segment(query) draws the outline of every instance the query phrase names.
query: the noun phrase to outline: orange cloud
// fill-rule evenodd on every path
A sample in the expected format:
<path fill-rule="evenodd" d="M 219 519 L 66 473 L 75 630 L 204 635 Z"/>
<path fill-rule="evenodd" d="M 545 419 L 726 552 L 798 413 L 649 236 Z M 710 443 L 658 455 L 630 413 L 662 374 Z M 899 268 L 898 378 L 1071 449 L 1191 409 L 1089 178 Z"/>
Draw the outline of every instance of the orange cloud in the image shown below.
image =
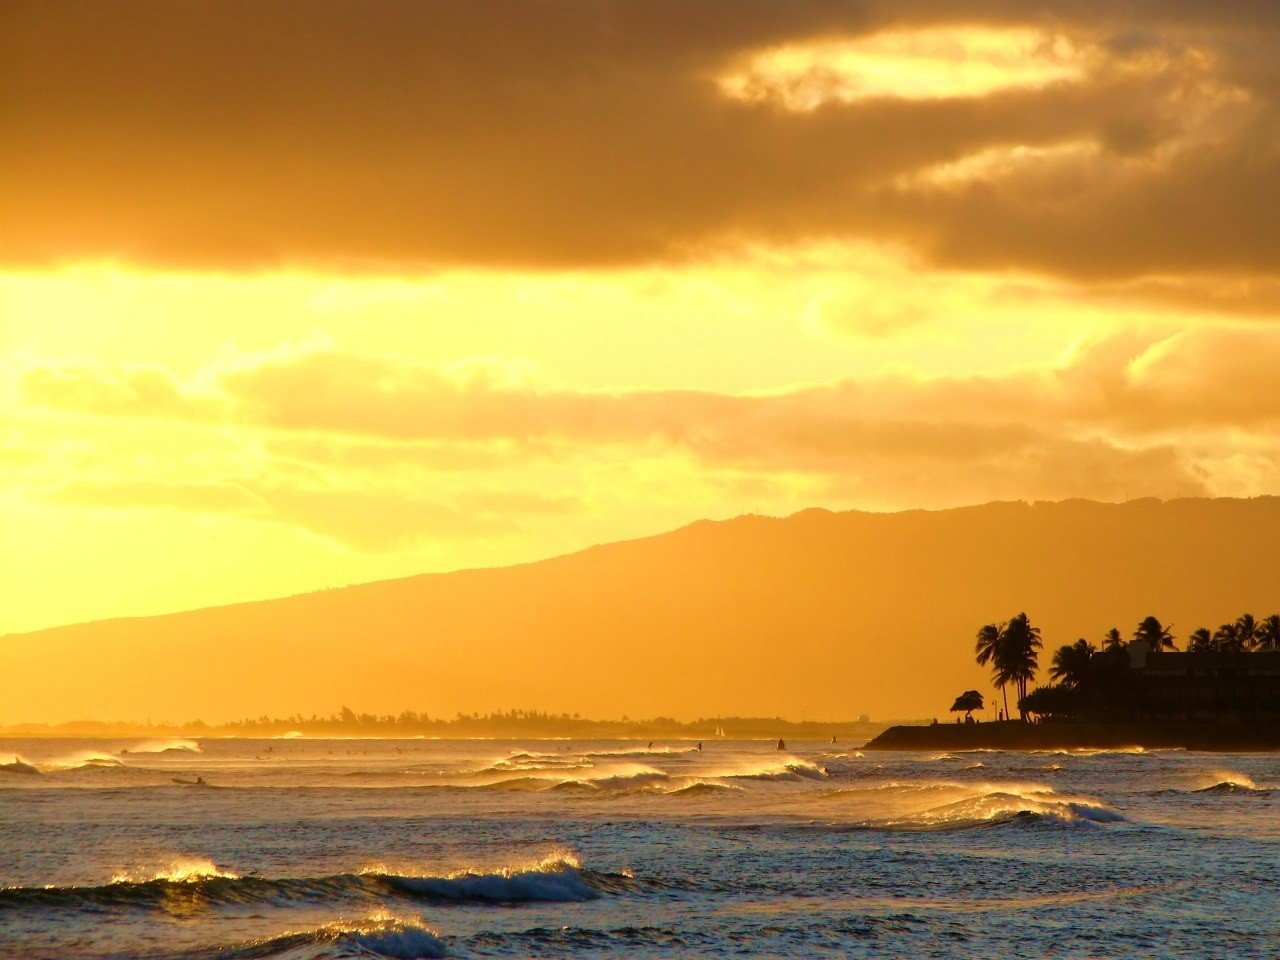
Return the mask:
<path fill-rule="evenodd" d="M 6 5 L 0 75 L 10 106 L 0 116 L 5 176 L 0 179 L 0 260 L 21 265 L 101 258 L 226 270 L 308 263 L 332 269 L 422 270 L 446 263 L 596 265 L 690 256 L 705 247 L 747 239 L 786 243 L 819 237 L 904 240 L 938 262 L 996 270 L 1016 266 L 1080 278 L 1120 278 L 1184 272 L 1276 276 L 1280 246 L 1270 218 L 1280 186 L 1276 131 L 1279 83 L 1271 65 L 1280 27 L 1268 4 L 1137 3 L 1073 0 L 1026 5 L 946 0 L 772 3 L 752 0 L 706 8 L 639 0 L 605 5 L 481 0 L 453 5 L 347 0 L 197 4 L 150 2 L 91 9 L 68 0 L 14 0 Z M 747 95 L 723 84 L 747 65 Z M 787 101 L 800 90 L 805 110 Z"/>

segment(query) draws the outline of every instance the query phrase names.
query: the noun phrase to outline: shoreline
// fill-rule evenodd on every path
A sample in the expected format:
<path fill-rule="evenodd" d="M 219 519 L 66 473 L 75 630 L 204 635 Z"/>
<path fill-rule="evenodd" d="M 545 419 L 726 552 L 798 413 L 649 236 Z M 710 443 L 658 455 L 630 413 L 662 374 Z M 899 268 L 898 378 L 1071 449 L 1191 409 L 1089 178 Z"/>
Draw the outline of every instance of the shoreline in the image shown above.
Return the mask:
<path fill-rule="evenodd" d="M 1280 724 L 1210 723 L 1133 723 L 1062 722 L 1030 724 L 1015 720 L 968 724 L 900 725 L 891 727 L 870 740 L 862 749 L 892 751 L 976 750 L 985 749 L 1025 750 L 1042 749 L 1177 749 L 1235 752 L 1263 752 L 1280 750 Z"/>

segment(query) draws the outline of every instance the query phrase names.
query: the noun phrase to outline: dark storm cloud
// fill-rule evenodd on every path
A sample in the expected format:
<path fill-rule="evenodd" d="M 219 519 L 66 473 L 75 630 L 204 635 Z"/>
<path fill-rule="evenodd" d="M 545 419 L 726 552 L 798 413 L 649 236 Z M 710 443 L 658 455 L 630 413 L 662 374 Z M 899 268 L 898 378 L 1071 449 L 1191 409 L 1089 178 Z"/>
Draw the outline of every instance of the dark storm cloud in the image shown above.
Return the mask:
<path fill-rule="evenodd" d="M 785 243 L 815 237 L 903 239 L 938 262 L 985 268 L 1020 266 L 1092 280 L 1175 273 L 1280 274 L 1280 243 L 1274 229 L 1280 173 L 1277 98 L 1280 8 L 1268 3 L 1194 2 L 763 2 L 400 2 L 223 0 L 217 3 L 10 1 L 0 11 L 0 258 L 15 266 L 106 256 L 145 264 L 238 270 L 297 264 L 334 268 L 423 269 L 450 263 L 547 267 L 604 265 L 677 258 L 731 238 Z M 974 24 L 1031 27 L 1068 37 L 1093 52 L 1083 77 L 1042 87 L 939 100 L 875 98 L 802 112 L 726 98 L 714 79 L 754 50 L 818 38 L 863 36 L 880 29 Z M 938 185 L 920 173 L 987 149 L 1095 144 L 1088 156 L 1006 169 L 998 176 Z"/>

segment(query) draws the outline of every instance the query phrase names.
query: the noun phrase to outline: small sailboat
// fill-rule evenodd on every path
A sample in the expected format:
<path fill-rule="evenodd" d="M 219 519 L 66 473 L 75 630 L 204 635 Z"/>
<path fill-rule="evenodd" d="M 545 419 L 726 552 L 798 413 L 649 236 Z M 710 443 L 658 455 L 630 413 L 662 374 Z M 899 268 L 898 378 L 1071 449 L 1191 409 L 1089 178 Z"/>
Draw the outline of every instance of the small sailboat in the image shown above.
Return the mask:
<path fill-rule="evenodd" d="M 722 726 L 718 722 L 715 733 L 716 738 L 720 739 L 724 739 L 726 736 L 725 732 Z"/>
<path fill-rule="evenodd" d="M 777 748 L 775 748 L 779 751 L 786 751 L 787 749 L 785 742 L 781 737 L 778 741 Z"/>

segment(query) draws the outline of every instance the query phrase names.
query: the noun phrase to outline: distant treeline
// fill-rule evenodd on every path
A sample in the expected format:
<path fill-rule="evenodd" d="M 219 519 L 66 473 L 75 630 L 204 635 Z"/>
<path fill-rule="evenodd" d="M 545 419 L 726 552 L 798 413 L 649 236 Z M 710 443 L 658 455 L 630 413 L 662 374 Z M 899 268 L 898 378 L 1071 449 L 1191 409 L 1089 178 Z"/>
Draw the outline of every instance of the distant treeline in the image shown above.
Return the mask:
<path fill-rule="evenodd" d="M 605 739 L 714 739 L 718 734 L 731 738 L 868 739 L 891 725 L 887 722 L 874 722 L 864 715 L 855 720 L 801 721 L 762 717 L 727 717 L 680 721 L 669 717 L 605 720 L 527 710 L 474 714 L 461 713 L 447 719 L 407 710 L 397 714 L 358 713 L 346 707 L 329 716 L 256 717 L 223 724 L 208 724 L 200 720 L 183 723 L 136 723 L 80 721 L 58 724 L 23 724 L 0 728 L 5 736 L 115 737 L 138 736 L 280 737 L 295 734 L 311 737 L 418 737 L 463 738 L 479 737 L 520 739 L 555 738 Z"/>

